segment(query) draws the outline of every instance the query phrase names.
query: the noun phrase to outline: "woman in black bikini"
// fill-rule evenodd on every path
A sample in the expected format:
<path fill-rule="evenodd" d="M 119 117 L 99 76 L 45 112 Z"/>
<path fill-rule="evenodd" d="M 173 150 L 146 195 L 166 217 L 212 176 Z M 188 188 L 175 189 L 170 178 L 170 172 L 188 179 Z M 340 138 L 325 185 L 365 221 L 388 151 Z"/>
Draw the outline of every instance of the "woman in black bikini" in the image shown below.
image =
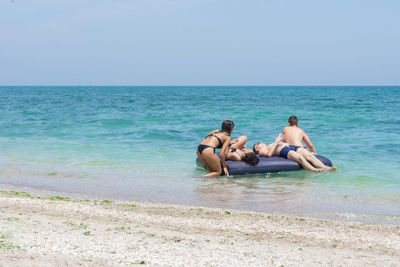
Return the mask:
<path fill-rule="evenodd" d="M 219 176 L 222 174 L 229 175 L 229 173 L 225 163 L 225 157 L 230 141 L 230 137 L 233 131 L 234 127 L 234 122 L 229 120 L 225 120 L 222 124 L 221 130 L 215 130 L 210 133 L 200 144 L 196 152 L 198 157 L 202 162 L 209 172 L 209 173 L 203 176 Z M 214 150 L 221 147 L 220 160 Z"/>
<path fill-rule="evenodd" d="M 247 136 L 240 136 L 239 138 L 235 139 L 230 142 L 226 156 L 226 159 L 236 161 L 243 161 L 246 163 L 254 166 L 258 164 L 259 160 L 255 152 L 251 149 L 246 148 L 246 143 L 248 139 Z"/>

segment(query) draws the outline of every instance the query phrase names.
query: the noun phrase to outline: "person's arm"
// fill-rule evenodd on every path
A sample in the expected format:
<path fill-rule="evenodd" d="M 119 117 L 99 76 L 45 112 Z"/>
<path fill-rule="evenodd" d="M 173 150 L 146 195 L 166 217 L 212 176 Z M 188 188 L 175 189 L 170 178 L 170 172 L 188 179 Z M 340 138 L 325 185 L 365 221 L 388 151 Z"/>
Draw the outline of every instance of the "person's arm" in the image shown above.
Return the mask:
<path fill-rule="evenodd" d="M 274 143 L 273 143 L 269 146 L 268 147 L 267 156 L 270 157 L 274 154 L 274 152 L 276 149 L 276 147 L 280 141 L 285 137 L 283 136 L 285 135 L 281 134 L 277 137 L 276 138 Z"/>
<path fill-rule="evenodd" d="M 285 135 L 281 134 L 275 139 L 275 142 L 269 145 L 266 150 L 268 150 L 264 153 L 260 153 L 260 157 L 261 156 L 271 157 L 276 149 L 276 147 L 280 141 L 285 137 L 283 136 Z"/>
<path fill-rule="evenodd" d="M 308 149 L 309 147 L 310 151 L 316 154 L 317 154 L 316 150 L 309 138 L 307 134 L 304 132 L 303 140 L 307 147 Z"/>
<path fill-rule="evenodd" d="M 287 140 L 286 136 L 287 132 L 287 128 L 289 127 L 284 127 L 283 131 L 282 132 L 282 133 L 284 136 L 282 139 L 283 142 L 287 142 L 286 138 Z"/>
<path fill-rule="evenodd" d="M 240 149 L 245 146 L 246 143 L 248 139 L 247 136 L 241 136 L 236 139 L 235 139 L 230 142 L 231 146 L 231 148 L 235 148 Z"/>
<path fill-rule="evenodd" d="M 220 156 L 222 166 L 226 176 L 230 176 L 229 175 L 228 169 L 227 169 L 225 160 L 228 146 L 229 146 L 230 141 L 230 137 L 227 137 L 227 139 L 224 143 L 221 149 Z"/>

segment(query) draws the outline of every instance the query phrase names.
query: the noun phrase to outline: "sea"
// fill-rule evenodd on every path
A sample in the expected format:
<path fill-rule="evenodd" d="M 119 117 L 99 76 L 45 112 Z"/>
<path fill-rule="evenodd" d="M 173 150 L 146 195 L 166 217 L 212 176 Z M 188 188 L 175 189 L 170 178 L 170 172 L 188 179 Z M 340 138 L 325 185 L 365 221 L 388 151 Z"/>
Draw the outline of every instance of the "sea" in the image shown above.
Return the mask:
<path fill-rule="evenodd" d="M 157 202 L 171 204 L 200 206 L 325 218 L 400 225 L 400 87 L 373 86 L 333 86 L 327 87 L 307 86 L 125 86 L 0 86 L 0 184 L 2 188 L 31 192 L 50 192 L 54 195 L 68 195 L 94 199 Z M 232 138 L 247 135 L 249 147 L 258 142 L 271 143 L 287 124 L 290 115 L 299 117 L 299 125 L 308 135 L 320 154 L 329 158 L 338 169 L 336 173 L 315 173 L 305 170 L 285 172 L 210 178 L 202 177 L 207 172 L 195 165 L 197 146 L 210 131 L 220 129 L 222 121 L 228 119 L 236 122 Z"/>

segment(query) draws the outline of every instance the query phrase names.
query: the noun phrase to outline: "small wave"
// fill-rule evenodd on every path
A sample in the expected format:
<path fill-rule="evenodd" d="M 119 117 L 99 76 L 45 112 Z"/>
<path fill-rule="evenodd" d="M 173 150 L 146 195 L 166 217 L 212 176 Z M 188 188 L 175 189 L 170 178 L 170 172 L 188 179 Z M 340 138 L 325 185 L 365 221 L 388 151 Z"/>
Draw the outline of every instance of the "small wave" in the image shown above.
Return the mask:
<path fill-rule="evenodd" d="M 127 119 L 123 119 L 117 118 L 119 119 L 102 119 L 98 121 L 104 126 L 120 127 L 123 126 L 130 126 L 134 125 L 134 121 Z"/>

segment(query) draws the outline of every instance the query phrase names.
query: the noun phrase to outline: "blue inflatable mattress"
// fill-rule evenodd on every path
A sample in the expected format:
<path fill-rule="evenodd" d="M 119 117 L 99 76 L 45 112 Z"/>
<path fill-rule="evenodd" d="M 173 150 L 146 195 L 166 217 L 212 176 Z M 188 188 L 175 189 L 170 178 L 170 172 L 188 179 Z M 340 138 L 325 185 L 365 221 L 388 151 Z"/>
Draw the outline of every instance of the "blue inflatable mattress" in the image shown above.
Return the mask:
<path fill-rule="evenodd" d="M 235 161 L 227 160 L 226 162 L 230 175 L 256 174 L 261 173 L 265 173 L 285 171 L 299 170 L 302 169 L 301 165 L 294 161 L 280 157 L 272 156 L 274 157 L 259 157 L 260 161 L 256 166 L 249 165 L 242 161 Z M 315 155 L 319 160 L 327 166 L 332 167 L 332 163 L 329 159 L 325 157 L 320 155 Z M 203 163 L 197 158 L 195 163 L 199 166 L 204 168 Z"/>

